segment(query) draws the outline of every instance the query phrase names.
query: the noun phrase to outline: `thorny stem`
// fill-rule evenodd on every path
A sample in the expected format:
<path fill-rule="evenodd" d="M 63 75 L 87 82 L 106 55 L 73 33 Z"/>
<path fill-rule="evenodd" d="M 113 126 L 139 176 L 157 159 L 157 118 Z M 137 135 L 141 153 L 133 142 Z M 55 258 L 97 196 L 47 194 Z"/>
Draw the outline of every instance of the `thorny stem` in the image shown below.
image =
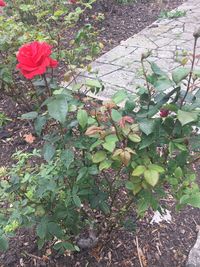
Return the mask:
<path fill-rule="evenodd" d="M 181 102 L 180 107 L 181 109 L 183 105 L 183 104 L 188 93 L 190 88 L 191 81 L 194 68 L 195 59 L 196 55 L 196 50 L 197 42 L 198 38 L 196 37 L 195 36 L 193 51 L 193 55 L 191 68 L 189 76 L 187 88 L 184 96 Z"/>
<path fill-rule="evenodd" d="M 148 92 L 149 98 L 148 108 L 149 110 L 149 106 L 151 98 L 151 91 L 150 86 L 148 81 L 147 72 L 144 65 L 144 61 L 145 60 L 141 59 L 141 62 L 143 74 L 145 79 Z"/>

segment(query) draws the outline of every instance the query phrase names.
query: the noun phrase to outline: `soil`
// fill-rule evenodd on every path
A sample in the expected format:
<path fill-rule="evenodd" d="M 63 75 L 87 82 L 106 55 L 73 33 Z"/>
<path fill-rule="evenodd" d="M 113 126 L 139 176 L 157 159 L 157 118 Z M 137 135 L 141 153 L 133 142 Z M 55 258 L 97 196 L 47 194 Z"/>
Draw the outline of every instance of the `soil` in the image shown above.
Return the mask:
<path fill-rule="evenodd" d="M 92 250 L 83 250 L 78 253 L 67 254 L 62 257 L 54 253 L 47 255 L 49 252 L 48 247 L 42 251 L 38 252 L 35 238 L 34 231 L 25 229 L 20 230 L 15 237 L 10 240 L 10 249 L 5 253 L 0 254 L 0 267 L 34 266 L 83 267 L 89 266 L 94 267 L 101 267 L 112 266 L 127 267 L 131 266 L 138 267 L 181 267 L 185 266 L 187 256 L 196 239 L 198 227 L 200 224 L 200 209 L 188 207 L 179 212 L 175 212 L 175 204 L 173 199 L 170 198 L 163 201 L 163 205 L 168 205 L 172 218 L 171 223 L 150 224 L 154 212 L 150 210 L 143 219 L 137 221 L 136 231 L 132 233 L 121 229 L 117 231 L 113 231 L 107 242 L 100 251 L 98 247 Z M 105 15 L 105 19 L 98 28 L 102 30 L 99 38 L 105 43 L 104 52 L 117 45 L 123 40 L 131 36 L 153 22 L 158 16 L 163 9 L 172 9 L 181 3 L 181 0 L 166 1 L 161 5 L 157 4 L 153 1 L 138 1 L 134 3 L 126 5 L 113 5 L 113 1 L 108 1 L 106 6 L 99 4 L 95 7 L 97 13 L 102 11 Z M 38 146 L 40 141 L 36 138 L 33 144 L 28 144 L 24 139 L 24 135 L 34 132 L 30 123 L 19 120 L 22 110 L 8 98 L 4 97 L 0 99 L 0 112 L 4 112 L 12 121 L 10 122 L 0 130 L 0 166 L 7 166 L 12 164 L 11 155 L 17 150 L 32 151 L 32 149 Z M 134 211 L 132 211 L 129 216 L 134 219 Z M 197 178 L 200 182 L 200 177 Z"/>
<path fill-rule="evenodd" d="M 121 41 L 126 39 L 141 31 L 143 29 L 159 18 L 161 11 L 166 11 L 171 10 L 175 8 L 185 1 L 183 0 L 136 0 L 129 1 L 129 4 L 120 4 L 116 5 L 116 0 L 98 0 L 95 6 L 96 11 L 96 15 L 99 13 L 103 13 L 106 19 L 96 24 L 96 26 L 100 31 L 99 39 L 104 45 L 103 54 L 107 51 L 120 44 Z"/>

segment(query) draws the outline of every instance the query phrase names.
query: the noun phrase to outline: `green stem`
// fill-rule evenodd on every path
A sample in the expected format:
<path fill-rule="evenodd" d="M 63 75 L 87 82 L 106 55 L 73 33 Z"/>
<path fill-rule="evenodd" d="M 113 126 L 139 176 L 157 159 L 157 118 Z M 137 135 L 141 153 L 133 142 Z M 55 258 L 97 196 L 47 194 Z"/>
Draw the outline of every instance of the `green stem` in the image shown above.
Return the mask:
<path fill-rule="evenodd" d="M 194 68 L 194 66 L 196 55 L 196 50 L 197 42 L 198 38 L 196 37 L 195 36 L 193 51 L 193 56 L 191 68 L 189 76 L 187 88 L 184 96 L 181 102 L 180 107 L 181 109 L 185 100 L 185 98 L 186 98 L 190 88 L 191 81 Z"/>

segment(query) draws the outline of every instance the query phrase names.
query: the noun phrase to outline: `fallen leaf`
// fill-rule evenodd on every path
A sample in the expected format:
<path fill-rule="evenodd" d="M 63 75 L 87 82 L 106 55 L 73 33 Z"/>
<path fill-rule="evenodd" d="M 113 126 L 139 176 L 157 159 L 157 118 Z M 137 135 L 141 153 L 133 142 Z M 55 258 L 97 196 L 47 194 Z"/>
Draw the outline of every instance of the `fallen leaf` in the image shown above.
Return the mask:
<path fill-rule="evenodd" d="M 32 144 L 35 140 L 36 139 L 32 134 L 31 132 L 30 134 L 26 134 L 23 136 L 25 141 L 30 144 Z"/>

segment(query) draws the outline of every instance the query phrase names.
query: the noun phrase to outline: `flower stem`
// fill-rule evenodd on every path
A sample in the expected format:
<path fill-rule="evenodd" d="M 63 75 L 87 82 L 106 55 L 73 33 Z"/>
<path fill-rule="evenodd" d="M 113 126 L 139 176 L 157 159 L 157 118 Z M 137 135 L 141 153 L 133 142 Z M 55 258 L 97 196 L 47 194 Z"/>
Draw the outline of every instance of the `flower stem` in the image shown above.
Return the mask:
<path fill-rule="evenodd" d="M 197 42 L 198 38 L 196 36 L 194 40 L 193 54 L 192 63 L 190 72 L 188 82 L 186 91 L 184 96 L 181 102 L 180 107 L 181 109 L 183 105 L 183 104 L 185 100 L 185 98 L 186 98 L 190 88 L 191 81 L 194 68 L 195 59 L 196 55 L 196 50 Z"/>
<path fill-rule="evenodd" d="M 47 79 L 45 74 L 43 74 L 43 78 L 45 82 L 45 85 L 49 95 L 49 97 L 52 95 L 50 87 L 49 87 Z"/>

